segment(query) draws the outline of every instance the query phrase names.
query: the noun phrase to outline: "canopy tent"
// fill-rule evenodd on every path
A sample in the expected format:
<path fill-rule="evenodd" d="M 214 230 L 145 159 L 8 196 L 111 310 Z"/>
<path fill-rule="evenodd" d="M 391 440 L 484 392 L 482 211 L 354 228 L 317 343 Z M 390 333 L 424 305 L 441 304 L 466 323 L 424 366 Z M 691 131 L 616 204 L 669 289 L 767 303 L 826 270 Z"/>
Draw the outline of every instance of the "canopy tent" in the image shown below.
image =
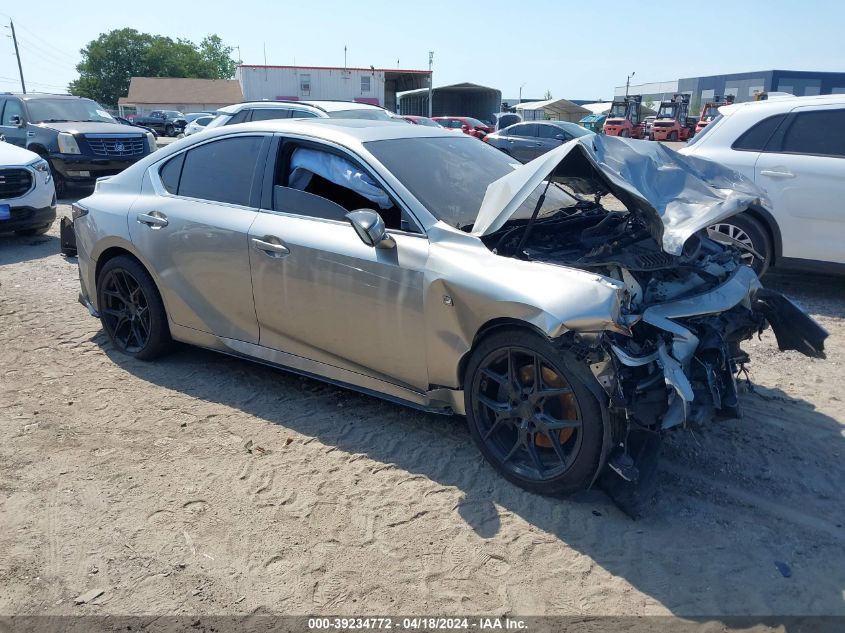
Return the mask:
<path fill-rule="evenodd" d="M 564 99 L 553 99 L 544 101 L 523 103 L 516 106 L 517 113 L 521 115 L 524 120 L 555 120 L 562 121 L 577 122 L 592 111 Z"/>
<path fill-rule="evenodd" d="M 599 102 L 583 104 L 581 107 L 588 109 L 593 114 L 607 114 L 611 107 L 612 102 L 608 101 L 609 102 Z"/>

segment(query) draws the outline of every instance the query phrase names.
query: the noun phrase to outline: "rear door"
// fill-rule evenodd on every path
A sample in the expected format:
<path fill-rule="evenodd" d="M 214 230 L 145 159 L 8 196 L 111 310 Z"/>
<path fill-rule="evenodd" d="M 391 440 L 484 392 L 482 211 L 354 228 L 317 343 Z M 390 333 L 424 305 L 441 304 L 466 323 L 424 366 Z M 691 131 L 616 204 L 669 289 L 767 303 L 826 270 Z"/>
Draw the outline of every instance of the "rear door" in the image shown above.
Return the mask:
<path fill-rule="evenodd" d="M 0 132 L 5 138 L 5 142 L 25 148 L 27 147 L 27 126 L 20 127 L 14 124 L 13 117 L 18 117 L 25 122 L 26 118 L 21 100 L 13 97 L 5 98 L 5 105 L 0 104 Z"/>
<path fill-rule="evenodd" d="M 254 309 L 248 247 L 248 232 L 257 215 L 262 174 L 271 137 L 257 134 L 237 134 L 197 144 L 150 170 L 153 192 L 146 186 L 128 214 L 132 241 L 146 258 L 162 282 L 161 287 L 170 318 L 177 324 L 219 336 L 254 343 L 258 343 L 258 325 Z"/>
<path fill-rule="evenodd" d="M 783 238 L 783 253 L 785 257 L 840 263 L 845 263 L 845 143 L 845 104 L 795 107 L 758 156 L 755 167 L 755 181 L 766 191 L 772 202 Z"/>
<path fill-rule="evenodd" d="M 505 151 L 518 160 L 523 163 L 528 162 L 539 155 L 538 151 L 540 147 L 539 142 L 537 124 L 531 123 L 522 123 L 509 128 Z"/>

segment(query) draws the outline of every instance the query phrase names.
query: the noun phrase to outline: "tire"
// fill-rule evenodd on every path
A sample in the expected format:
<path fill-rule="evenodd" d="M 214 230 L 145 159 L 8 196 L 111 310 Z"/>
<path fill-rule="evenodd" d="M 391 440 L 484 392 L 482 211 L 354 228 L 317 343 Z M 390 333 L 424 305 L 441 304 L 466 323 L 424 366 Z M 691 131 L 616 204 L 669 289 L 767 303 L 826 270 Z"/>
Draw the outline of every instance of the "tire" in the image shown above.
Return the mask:
<path fill-rule="evenodd" d="M 49 223 L 44 226 L 18 230 L 14 233 L 21 236 L 35 236 L 42 235 L 48 232 L 52 225 L 52 223 Z"/>
<path fill-rule="evenodd" d="M 630 135 L 628 130 L 622 130 L 619 135 L 619 136 L 624 138 L 628 138 Z"/>
<path fill-rule="evenodd" d="M 650 141 L 655 141 L 655 137 L 653 133 L 650 133 L 648 138 L 649 138 Z"/>
<path fill-rule="evenodd" d="M 739 214 L 709 227 L 750 246 L 762 256 L 762 260 L 749 253 L 743 253 L 743 260 L 753 268 L 759 277 L 763 276 L 771 265 L 773 254 L 773 249 L 768 233 L 762 224 L 754 218 L 745 214 Z"/>
<path fill-rule="evenodd" d="M 522 328 L 497 331 L 481 341 L 467 364 L 464 386 L 466 414 L 472 438 L 487 461 L 507 480 L 531 492 L 546 495 L 565 495 L 587 488 L 597 472 L 603 437 L 603 420 L 600 406 L 584 381 L 593 378 L 576 360 L 558 349 L 547 339 Z M 537 365 L 541 370 L 540 392 L 548 395 L 537 397 L 534 380 Z M 512 367 L 513 382 L 507 378 L 508 366 Z"/>
<path fill-rule="evenodd" d="M 165 136 L 170 137 L 174 136 L 174 127 L 171 125 L 167 125 L 165 128 Z"/>
<path fill-rule="evenodd" d="M 135 258 L 121 255 L 107 261 L 98 275 L 96 284 L 99 311 L 102 325 L 113 346 L 120 352 L 141 360 L 152 360 L 166 353 L 172 344 L 166 313 L 161 297 L 150 274 Z"/>
<path fill-rule="evenodd" d="M 678 140 L 678 134 L 676 131 L 672 131 L 668 136 L 668 141 L 673 141 L 673 142 Z"/>

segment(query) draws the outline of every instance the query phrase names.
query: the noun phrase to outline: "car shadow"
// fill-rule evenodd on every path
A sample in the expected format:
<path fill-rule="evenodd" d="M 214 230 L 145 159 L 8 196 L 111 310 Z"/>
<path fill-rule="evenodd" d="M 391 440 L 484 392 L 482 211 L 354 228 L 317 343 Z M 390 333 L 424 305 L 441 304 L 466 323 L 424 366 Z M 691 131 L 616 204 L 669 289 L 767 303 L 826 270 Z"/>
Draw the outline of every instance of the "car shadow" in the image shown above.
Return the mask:
<path fill-rule="evenodd" d="M 599 490 L 587 491 L 566 499 L 548 498 L 525 492 L 502 479 L 475 449 L 463 418 L 432 415 L 243 360 L 184 346 L 155 364 L 139 362 L 115 352 L 101 332 L 92 338 L 114 362 L 145 381 L 206 401 L 225 405 L 351 454 L 364 454 L 379 462 L 460 491 L 460 500 L 453 508 L 470 529 L 486 540 L 499 534 L 503 520 L 524 519 L 538 540 L 553 538 L 587 557 L 613 579 L 620 578 L 674 614 L 689 616 L 704 614 L 766 615 L 765 622 L 771 624 L 773 614 L 844 614 L 845 567 L 836 564 L 845 546 L 845 515 L 841 493 L 843 436 L 841 423 L 779 390 L 759 388 L 742 396 L 746 419 L 716 423 L 700 430 L 678 430 L 664 441 L 659 492 L 645 517 L 636 522 L 624 514 Z M 314 411 L 312 416 L 289 416 L 290 409 Z M 786 630 L 798 630 L 788 618 L 779 617 Z M 283 447 L 287 435 L 280 431 L 278 448 Z M 563 568 L 556 570 L 563 578 L 574 572 Z M 818 568 L 826 559 L 832 562 L 826 569 Z M 763 551 L 761 558 L 747 554 Z M 795 477 L 805 482 L 796 488 Z"/>
<path fill-rule="evenodd" d="M 0 266 L 45 258 L 59 253 L 59 240 L 57 236 L 50 235 L 26 236 L 20 236 L 13 233 L 0 233 Z"/>

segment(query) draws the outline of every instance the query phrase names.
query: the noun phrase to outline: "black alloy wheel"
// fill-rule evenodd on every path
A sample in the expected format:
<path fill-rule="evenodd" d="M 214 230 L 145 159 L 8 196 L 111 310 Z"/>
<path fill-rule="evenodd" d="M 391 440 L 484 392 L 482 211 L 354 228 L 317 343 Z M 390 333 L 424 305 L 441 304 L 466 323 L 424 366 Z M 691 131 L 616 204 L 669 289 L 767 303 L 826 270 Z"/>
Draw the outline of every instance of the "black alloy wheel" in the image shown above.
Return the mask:
<path fill-rule="evenodd" d="M 106 262 L 97 280 L 98 307 L 103 327 L 112 343 L 121 352 L 145 361 L 163 354 L 171 342 L 167 320 L 162 301 L 151 277 L 139 262 L 127 256 L 120 256 Z"/>
<path fill-rule="evenodd" d="M 503 476 L 524 488 L 543 494 L 567 493 L 586 487 L 595 473 L 601 441 L 602 422 L 599 406 L 580 378 L 566 369 L 566 359 L 546 341 L 528 332 L 519 332 L 501 345 L 481 346 L 470 362 L 467 385 L 467 415 L 473 437 L 484 455 Z"/>

